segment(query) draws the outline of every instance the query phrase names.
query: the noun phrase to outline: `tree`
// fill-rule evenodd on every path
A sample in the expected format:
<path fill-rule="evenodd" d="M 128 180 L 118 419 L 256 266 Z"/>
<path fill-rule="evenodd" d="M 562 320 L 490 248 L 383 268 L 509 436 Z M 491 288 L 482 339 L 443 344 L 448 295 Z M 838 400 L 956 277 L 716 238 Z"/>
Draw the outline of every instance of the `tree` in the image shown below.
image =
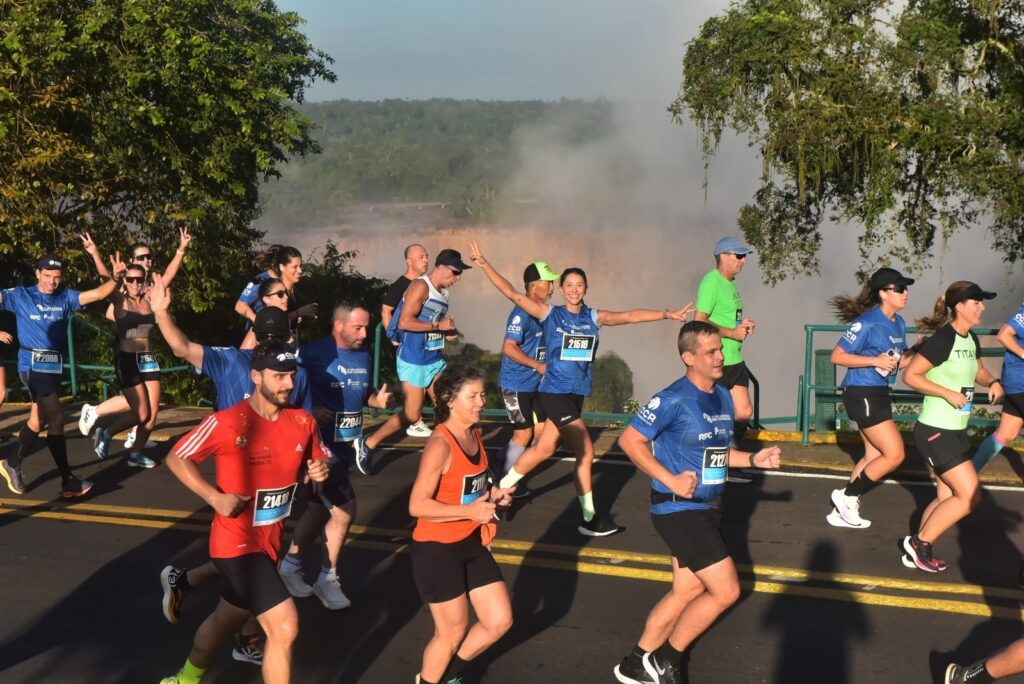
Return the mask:
<path fill-rule="evenodd" d="M 613 352 L 609 352 L 598 356 L 594 361 L 591 394 L 585 402 L 585 410 L 593 412 L 620 413 L 626 410 L 626 405 L 633 393 L 633 375 L 628 365 L 623 359 Z"/>
<path fill-rule="evenodd" d="M 688 115 L 700 128 L 706 165 L 716 152 L 725 128 L 747 136 L 763 160 L 762 182 L 751 203 L 741 209 L 739 222 L 747 240 L 758 250 L 767 282 L 817 271 L 824 219 L 861 224 L 860 255 L 863 263 L 901 261 L 919 270 L 937 242 L 965 226 L 988 224 L 994 246 L 1010 264 L 1024 256 L 1024 112 L 1024 2 L 1020 0 L 907 0 L 743 0 L 705 23 L 685 52 L 681 92 L 668 110 L 679 123 Z"/>
<path fill-rule="evenodd" d="M 60 0 L 9 0 L 0 4 L 0 219 L 2 267 L 29 260 L 51 249 L 81 259 L 73 233 L 87 227 L 104 250 L 142 239 L 167 254 L 173 249 L 179 225 L 189 225 L 197 244 L 175 289 L 195 310 L 208 310 L 230 285 L 249 275 L 238 271 L 260 234 L 249 227 L 259 213 L 259 181 L 276 175 L 283 160 L 319 151 L 310 134 L 312 123 L 292 105 L 302 101 L 305 86 L 317 78 L 334 81 L 327 55 L 314 49 L 299 30 L 301 20 L 296 13 L 280 12 L 270 0 Z"/>

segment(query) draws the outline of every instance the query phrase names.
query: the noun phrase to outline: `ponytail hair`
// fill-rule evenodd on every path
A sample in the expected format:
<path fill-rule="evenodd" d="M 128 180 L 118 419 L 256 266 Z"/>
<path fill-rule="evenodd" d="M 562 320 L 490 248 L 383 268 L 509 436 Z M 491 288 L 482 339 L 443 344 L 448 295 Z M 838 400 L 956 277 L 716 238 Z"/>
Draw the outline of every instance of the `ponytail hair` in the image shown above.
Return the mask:
<path fill-rule="evenodd" d="M 258 273 L 269 271 L 274 269 L 274 258 L 276 254 L 283 246 L 279 244 L 273 244 L 267 246 L 264 250 L 257 255 L 253 262 L 253 268 Z"/>
<path fill-rule="evenodd" d="M 435 406 L 435 424 L 445 423 L 450 417 L 450 410 L 449 403 L 467 383 L 476 381 L 485 382 L 486 378 L 485 373 L 479 367 L 471 365 L 455 365 L 445 369 L 438 378 L 435 387 L 435 392 L 437 399 Z"/>
<path fill-rule="evenodd" d="M 916 321 L 918 327 L 924 332 L 932 333 L 944 325 L 947 321 L 955 319 L 955 305 L 951 306 L 946 303 L 951 300 L 959 302 L 959 295 L 975 284 L 969 281 L 956 281 L 949 286 L 943 295 L 936 300 L 932 316 L 921 318 Z"/>
<path fill-rule="evenodd" d="M 836 316 L 842 323 L 850 323 L 865 312 L 872 308 L 881 304 L 881 299 L 879 295 L 879 290 L 871 288 L 869 283 L 865 283 L 860 291 L 856 296 L 840 295 L 831 298 L 828 303 Z"/>

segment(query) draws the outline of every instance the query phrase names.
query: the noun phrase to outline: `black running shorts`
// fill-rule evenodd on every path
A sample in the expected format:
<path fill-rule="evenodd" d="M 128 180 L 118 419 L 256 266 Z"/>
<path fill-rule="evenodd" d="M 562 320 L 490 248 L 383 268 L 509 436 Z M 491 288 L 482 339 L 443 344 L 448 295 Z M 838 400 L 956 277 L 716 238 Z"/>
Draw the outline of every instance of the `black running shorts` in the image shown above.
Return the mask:
<path fill-rule="evenodd" d="M 471 590 L 504 580 L 501 572 L 491 553 L 483 544 L 479 528 L 466 538 L 454 543 L 445 543 L 429 541 L 411 541 L 410 548 L 414 580 L 422 599 L 428 603 L 441 603 L 466 594 Z"/>
<path fill-rule="evenodd" d="M 576 394 L 557 394 L 540 392 L 537 396 L 539 404 L 545 414 L 547 419 L 552 421 L 559 429 L 581 418 L 584 396 Z"/>
<path fill-rule="evenodd" d="M 147 381 L 160 381 L 161 376 L 160 371 L 140 371 L 138 353 L 134 352 L 118 351 L 116 358 L 116 365 L 115 369 L 119 388 L 124 389 L 140 385 Z"/>
<path fill-rule="evenodd" d="M 663 514 L 651 514 L 655 529 L 669 548 L 671 554 L 677 561 L 680 568 L 687 568 L 695 573 L 730 556 L 721 532 L 721 511 L 712 509 L 696 509 Z"/>
<path fill-rule="evenodd" d="M 281 578 L 274 561 L 264 553 L 256 552 L 232 558 L 213 558 L 212 561 L 222 576 L 224 585 L 221 596 L 228 603 L 238 608 L 250 611 L 254 615 L 258 616 L 291 598 Z"/>
<path fill-rule="evenodd" d="M 851 386 L 843 388 L 842 394 L 844 407 L 851 420 L 856 423 L 860 431 L 886 421 L 892 420 L 892 405 L 888 386 Z"/>
<path fill-rule="evenodd" d="M 1005 394 L 1003 400 L 1003 413 L 1020 418 L 1024 418 L 1024 393 L 1016 393 L 1014 394 Z"/>
<path fill-rule="evenodd" d="M 966 430 L 949 430 L 932 427 L 919 422 L 915 426 L 913 434 L 916 448 L 934 470 L 936 475 L 940 475 L 970 460 L 972 456 L 969 445 Z"/>
<path fill-rule="evenodd" d="M 329 473 L 326 482 L 317 484 L 310 481 L 307 485 L 308 502 L 321 504 L 328 508 L 335 506 L 341 507 L 356 499 L 356 495 L 348 474 L 348 462 L 339 460 L 332 457 L 329 462 Z"/>
<path fill-rule="evenodd" d="M 539 400 L 537 392 L 525 392 L 506 389 L 502 389 L 501 393 L 507 414 L 515 430 L 522 430 L 531 428 L 537 423 L 543 423 L 547 416 Z"/>
<path fill-rule="evenodd" d="M 750 380 L 749 370 L 743 361 L 737 364 L 727 365 L 723 367 L 723 376 L 716 383 L 730 390 L 736 386 L 748 387 Z"/>
<path fill-rule="evenodd" d="M 62 375 L 53 373 L 43 373 L 35 371 L 19 371 L 19 377 L 29 393 L 32 401 L 35 402 L 51 394 L 59 395 L 61 387 Z"/>

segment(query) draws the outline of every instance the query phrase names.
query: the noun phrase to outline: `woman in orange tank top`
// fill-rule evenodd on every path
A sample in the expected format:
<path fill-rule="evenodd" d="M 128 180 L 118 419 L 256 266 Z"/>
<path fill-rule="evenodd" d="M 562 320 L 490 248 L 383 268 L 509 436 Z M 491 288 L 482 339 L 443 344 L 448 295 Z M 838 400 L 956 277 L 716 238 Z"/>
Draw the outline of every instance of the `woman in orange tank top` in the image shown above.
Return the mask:
<path fill-rule="evenodd" d="M 473 366 L 454 366 L 443 371 L 436 384 L 436 416 L 438 425 L 425 446 L 409 503 L 410 514 L 418 520 L 410 547 L 415 582 L 423 600 L 428 603 L 435 625 L 435 634 L 424 650 L 421 672 L 416 681 L 426 684 L 461 682 L 462 668 L 505 634 L 512 624 L 511 604 L 505 582 L 488 546 L 494 535 L 494 514 L 496 505 L 510 505 L 512 490 L 495 488 L 478 424 L 484 405 L 484 372 Z M 468 629 L 470 603 L 478 620 Z"/>

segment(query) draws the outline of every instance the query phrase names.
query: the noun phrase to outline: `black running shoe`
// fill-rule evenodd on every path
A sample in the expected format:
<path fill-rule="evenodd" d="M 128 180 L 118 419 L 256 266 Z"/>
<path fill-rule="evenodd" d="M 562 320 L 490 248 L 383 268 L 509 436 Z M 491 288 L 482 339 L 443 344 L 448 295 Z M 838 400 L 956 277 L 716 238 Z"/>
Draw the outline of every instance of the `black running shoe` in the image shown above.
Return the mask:
<path fill-rule="evenodd" d="M 623 529 L 615 524 L 612 520 L 598 513 L 589 522 L 584 521 L 578 526 L 578 530 L 582 535 L 596 537 L 610 536 L 619 532 Z"/>
<path fill-rule="evenodd" d="M 644 667 L 642 659 L 630 653 L 612 670 L 618 682 L 625 684 L 654 684 L 654 682 L 648 674 Z"/>
<path fill-rule="evenodd" d="M 179 586 L 181 578 L 185 575 L 186 569 L 168 565 L 162 571 L 160 576 L 163 593 L 162 607 L 164 616 L 170 623 L 175 624 L 179 621 L 180 617 L 181 604 L 187 592 Z"/>
<path fill-rule="evenodd" d="M 83 496 L 89 492 L 93 486 L 92 482 L 73 476 L 63 481 L 61 487 L 63 498 L 74 498 Z"/>
<path fill-rule="evenodd" d="M 4 459 L 0 461 L 0 474 L 6 482 L 8 487 L 12 493 L 20 495 L 25 493 L 25 486 L 21 466 L 13 466 L 10 459 Z"/>
<path fill-rule="evenodd" d="M 655 653 L 651 652 L 644 655 L 643 660 L 643 664 L 647 673 L 655 684 L 682 684 L 682 675 L 680 666 L 676 663 L 666 662 L 662 662 L 658 660 Z"/>

